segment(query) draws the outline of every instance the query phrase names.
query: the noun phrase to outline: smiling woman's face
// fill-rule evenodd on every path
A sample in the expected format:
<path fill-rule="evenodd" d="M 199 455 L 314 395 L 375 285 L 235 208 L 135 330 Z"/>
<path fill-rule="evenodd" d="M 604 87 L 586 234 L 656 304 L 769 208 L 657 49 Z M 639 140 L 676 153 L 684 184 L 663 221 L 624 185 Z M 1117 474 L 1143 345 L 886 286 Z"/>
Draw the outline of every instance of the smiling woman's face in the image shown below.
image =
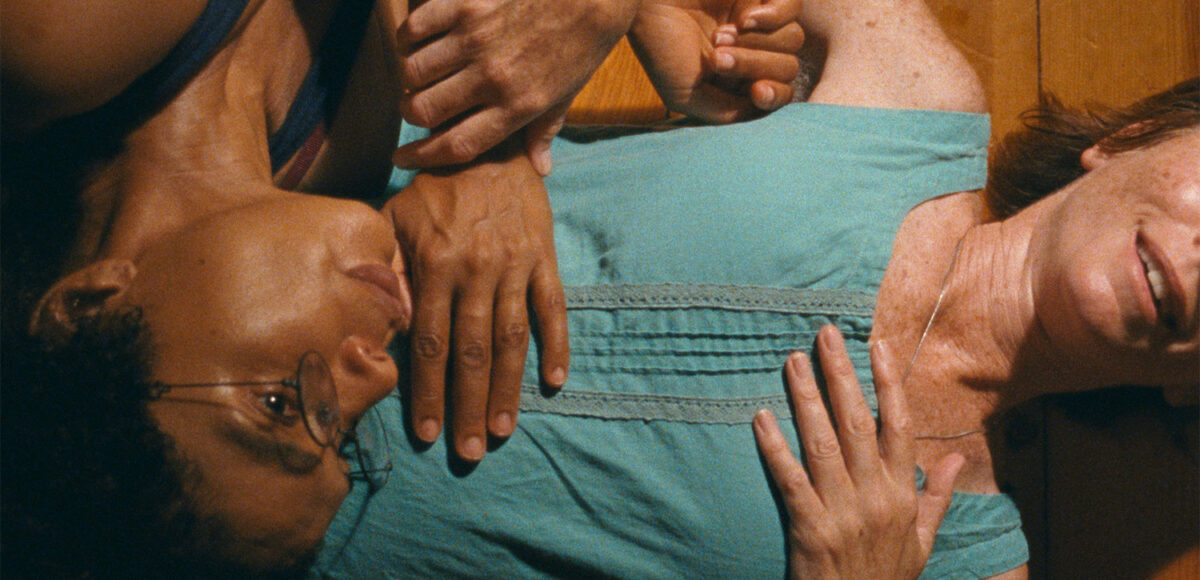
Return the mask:
<path fill-rule="evenodd" d="M 166 384 L 274 381 L 293 377 L 302 354 L 315 350 L 328 361 L 342 411 L 341 429 L 350 429 L 360 415 L 396 387 L 397 367 L 384 350 L 403 317 L 397 278 L 398 254 L 391 227 L 379 213 L 360 203 L 291 194 L 279 199 L 216 215 L 157 242 L 136 260 L 137 274 L 125 295 L 126 303 L 141 308 L 154 343 L 153 379 Z M 251 561 L 266 563 L 304 551 L 318 543 L 348 490 L 345 462 L 337 455 L 338 442 L 324 448 L 314 440 L 294 407 L 290 389 L 280 384 L 169 389 L 149 410 L 179 452 L 199 470 L 199 484 L 192 490 L 202 515 L 219 515 L 241 541 L 238 550 Z"/>
<path fill-rule="evenodd" d="M 1108 156 L 1092 148 L 1082 158 L 1089 172 L 1059 193 L 1064 198 L 1046 222 L 1046 230 L 1035 240 L 1032 249 L 1034 303 L 1039 321 L 1052 340 L 1066 347 L 1108 384 L 1160 385 L 1191 390 L 1193 398 L 1200 383 L 1200 211 L 1200 130 L 1193 130 L 1148 148 Z"/>

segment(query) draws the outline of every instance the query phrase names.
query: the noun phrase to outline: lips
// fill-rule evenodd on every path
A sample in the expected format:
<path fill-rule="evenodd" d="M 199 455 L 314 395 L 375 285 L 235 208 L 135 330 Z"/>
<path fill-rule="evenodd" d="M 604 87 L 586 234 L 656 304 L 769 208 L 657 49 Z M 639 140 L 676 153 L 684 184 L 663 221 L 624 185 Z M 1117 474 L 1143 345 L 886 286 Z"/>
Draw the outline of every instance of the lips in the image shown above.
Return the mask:
<path fill-rule="evenodd" d="M 1182 301 L 1183 297 L 1179 280 L 1163 255 L 1160 248 L 1139 234 L 1136 240 L 1136 252 L 1142 266 L 1153 303 L 1157 321 L 1172 332 L 1179 330 L 1179 323 L 1184 312 Z"/>
<path fill-rule="evenodd" d="M 405 306 L 402 300 L 399 277 L 390 267 L 380 264 L 366 264 L 352 268 L 346 272 L 348 276 L 366 283 L 371 289 L 372 294 L 389 315 L 389 320 L 394 327 L 404 316 Z"/>

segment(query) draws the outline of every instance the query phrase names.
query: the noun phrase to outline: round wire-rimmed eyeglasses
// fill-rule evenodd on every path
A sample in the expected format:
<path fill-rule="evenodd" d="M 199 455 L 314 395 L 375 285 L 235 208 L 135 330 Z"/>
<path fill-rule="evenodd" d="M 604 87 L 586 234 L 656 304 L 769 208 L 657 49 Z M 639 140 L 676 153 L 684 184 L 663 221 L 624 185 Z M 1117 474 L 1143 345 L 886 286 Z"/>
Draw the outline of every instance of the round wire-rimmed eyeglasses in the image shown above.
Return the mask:
<path fill-rule="evenodd" d="M 219 387 L 244 387 L 279 384 L 295 391 L 295 404 L 312 439 L 322 448 L 330 447 L 338 441 L 338 435 L 342 436 L 342 451 L 351 456 L 357 461 L 359 468 L 348 473 L 348 477 L 367 480 L 373 491 L 384 485 L 392 468 L 386 430 L 379 428 L 360 434 L 358 429 L 347 431 L 341 430 L 341 412 L 336 387 L 328 364 L 320 353 L 308 350 L 301 357 L 296 373 L 291 377 L 278 380 L 209 382 L 197 383 L 160 383 L 155 385 L 161 389 Z"/>

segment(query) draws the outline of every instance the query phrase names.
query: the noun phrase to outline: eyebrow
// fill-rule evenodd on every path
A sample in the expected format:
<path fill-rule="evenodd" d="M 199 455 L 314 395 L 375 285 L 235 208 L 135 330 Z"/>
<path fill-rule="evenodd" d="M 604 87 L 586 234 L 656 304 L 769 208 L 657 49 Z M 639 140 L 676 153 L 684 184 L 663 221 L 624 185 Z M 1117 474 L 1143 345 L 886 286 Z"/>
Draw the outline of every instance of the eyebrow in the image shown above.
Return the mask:
<path fill-rule="evenodd" d="M 313 472 L 321 462 L 321 457 L 294 444 L 276 439 L 242 426 L 231 426 L 222 429 L 225 436 L 249 452 L 258 460 L 264 463 L 278 463 L 288 472 L 296 474 L 303 474 Z"/>

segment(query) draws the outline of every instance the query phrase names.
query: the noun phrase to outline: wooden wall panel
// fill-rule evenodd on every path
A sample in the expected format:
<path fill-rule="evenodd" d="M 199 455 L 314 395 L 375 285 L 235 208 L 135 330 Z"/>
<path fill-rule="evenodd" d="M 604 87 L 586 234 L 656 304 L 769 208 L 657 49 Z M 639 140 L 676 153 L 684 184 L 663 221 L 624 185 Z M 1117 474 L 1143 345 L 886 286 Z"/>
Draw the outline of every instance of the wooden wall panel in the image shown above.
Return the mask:
<path fill-rule="evenodd" d="M 1200 3 L 1195 0 L 1041 0 L 1041 67 L 1042 87 L 1057 94 L 1069 103 L 1081 104 L 1091 101 L 1113 105 L 1123 104 L 1168 87 L 1181 80 L 1200 74 Z"/>
<path fill-rule="evenodd" d="M 1038 91 L 1038 11 L 1037 0 L 928 0 L 928 4 L 938 18 L 947 34 L 963 53 L 979 75 L 986 92 L 992 117 L 994 135 L 1003 135 L 1018 126 L 1017 119 L 1020 113 L 1036 104 Z"/>
<path fill-rule="evenodd" d="M 647 124 L 667 119 L 667 110 L 633 52 L 627 40 L 623 38 L 609 55 L 573 102 L 568 114 L 567 122 L 571 124 Z"/>

